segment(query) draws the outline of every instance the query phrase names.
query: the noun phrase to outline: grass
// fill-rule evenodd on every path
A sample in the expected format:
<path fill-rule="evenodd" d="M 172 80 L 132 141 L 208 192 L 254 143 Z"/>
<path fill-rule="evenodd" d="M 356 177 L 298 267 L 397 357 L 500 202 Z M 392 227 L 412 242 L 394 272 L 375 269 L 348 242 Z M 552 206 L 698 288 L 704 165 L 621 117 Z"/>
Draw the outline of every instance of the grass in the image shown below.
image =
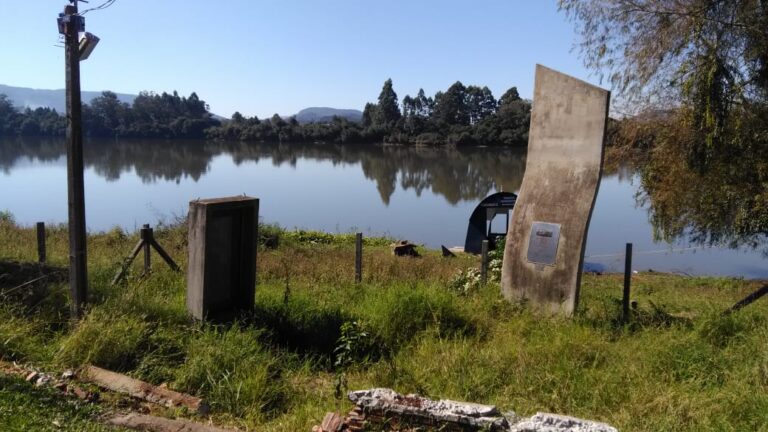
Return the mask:
<path fill-rule="evenodd" d="M 75 399 L 67 399 L 63 398 L 51 389 L 37 388 L 21 379 L 0 375 L 0 425 L 3 431 L 12 432 L 38 431 L 42 432 L 53 431 L 94 432 L 126 430 L 104 426 L 97 418 L 103 413 L 99 406 L 91 404 L 84 404 Z"/>
<path fill-rule="evenodd" d="M 184 275 L 171 272 L 155 257 L 152 275 L 141 279 L 138 263 L 123 284 L 109 288 L 109 281 L 138 237 L 117 229 L 88 236 L 90 303 L 85 317 L 76 325 L 68 321 L 66 285 L 53 286 L 44 302 L 33 306 L 5 301 L 0 308 L 0 358 L 29 362 L 54 372 L 88 362 L 209 399 L 214 422 L 260 431 L 302 431 L 321 421 L 326 411 L 350 409 L 348 402 L 334 398 L 337 385 L 351 389 L 383 386 L 433 397 L 493 404 L 522 415 L 548 411 L 605 421 L 627 431 L 730 430 L 768 430 L 768 313 L 761 301 L 726 317 L 721 312 L 760 284 L 737 279 L 693 278 L 643 272 L 633 277 L 633 297 L 638 303 L 629 325 L 620 324 L 621 276 L 584 276 L 578 314 L 572 319 L 545 319 L 501 298 L 497 281 L 481 287 L 470 274 L 480 261 L 474 257 L 442 258 L 437 251 L 422 250 L 424 258 L 412 259 L 391 257 L 386 239 L 366 239 L 363 284 L 354 285 L 354 236 L 285 231 L 269 226 L 270 248 L 260 247 L 255 310 L 229 325 L 200 324 L 186 317 Z M 21 382 L 4 377 L 0 389 L 0 422 L 44 430 L 56 414 L 83 425 L 79 430 L 100 430 L 89 408 L 72 408 L 69 402 L 58 402 Z M 0 219 L 0 259 L 34 261 L 34 229 Z M 155 228 L 156 238 L 185 269 L 186 234 L 182 225 Z M 67 230 L 54 225 L 48 233 L 48 254 L 53 264 L 66 265 Z M 44 406 L 27 418 L 19 418 L 24 406 Z"/>

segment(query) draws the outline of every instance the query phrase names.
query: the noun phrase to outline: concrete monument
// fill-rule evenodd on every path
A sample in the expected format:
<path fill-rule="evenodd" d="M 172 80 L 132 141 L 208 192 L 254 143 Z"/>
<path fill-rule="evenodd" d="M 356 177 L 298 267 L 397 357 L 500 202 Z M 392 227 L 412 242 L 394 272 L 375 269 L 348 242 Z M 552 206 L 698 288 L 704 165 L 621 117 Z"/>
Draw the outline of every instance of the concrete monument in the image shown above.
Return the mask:
<path fill-rule="evenodd" d="M 503 295 L 510 300 L 525 300 L 538 309 L 547 313 L 571 315 L 577 306 L 581 271 L 588 228 L 602 172 L 604 140 L 610 92 L 537 64 L 525 175 L 513 213 L 506 240 L 501 282 Z"/>

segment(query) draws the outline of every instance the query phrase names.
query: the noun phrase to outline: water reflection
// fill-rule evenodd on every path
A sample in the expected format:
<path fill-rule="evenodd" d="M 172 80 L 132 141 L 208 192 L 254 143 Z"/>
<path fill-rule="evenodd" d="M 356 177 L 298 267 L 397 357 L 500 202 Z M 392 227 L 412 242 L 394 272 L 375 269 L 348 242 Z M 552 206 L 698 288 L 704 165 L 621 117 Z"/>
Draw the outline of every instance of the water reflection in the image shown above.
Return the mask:
<path fill-rule="evenodd" d="M 261 198 L 260 213 L 264 220 L 290 228 L 298 227 L 333 232 L 363 231 L 367 235 L 385 234 L 434 247 L 463 245 L 469 217 L 477 203 L 491 192 L 519 190 L 525 166 L 524 152 L 492 148 L 463 149 L 301 144 L 250 144 L 231 142 L 125 140 L 119 141 L 87 141 L 85 147 L 86 214 L 89 231 L 105 230 L 117 225 L 130 230 L 184 213 L 193 198 L 234 195 L 242 193 Z M 680 187 L 652 188 L 646 176 L 626 167 L 603 175 L 589 231 L 586 254 L 588 261 L 601 263 L 611 271 L 622 271 L 624 242 L 635 243 L 634 269 L 767 277 L 763 257 L 755 250 L 694 249 L 684 236 L 671 244 L 654 242 L 654 223 L 659 223 L 659 209 L 670 215 L 691 215 L 702 206 L 692 205 L 707 184 L 682 175 L 662 177 Z M 10 210 L 21 224 L 30 225 L 37 221 L 59 223 L 67 220 L 66 162 L 63 140 L 17 139 L 0 142 L 0 210 Z M 636 200 L 639 184 L 657 193 L 642 206 Z M 685 204 L 671 207 L 669 203 Z"/>
<path fill-rule="evenodd" d="M 381 201 L 387 206 L 398 186 L 404 190 L 413 190 L 419 197 L 425 189 L 441 196 L 451 205 L 464 201 L 478 201 L 494 190 L 515 191 L 519 189 L 525 167 L 525 152 L 518 149 L 478 148 L 465 149 L 447 148 L 420 148 L 388 146 L 324 144 L 258 144 L 237 142 L 130 140 L 90 140 L 84 144 L 84 164 L 109 181 L 118 181 L 122 174 L 133 171 L 145 183 L 164 181 L 180 182 L 183 178 L 190 178 L 196 182 L 206 174 L 213 158 L 228 153 L 236 165 L 268 159 L 276 166 L 288 165 L 295 168 L 298 159 L 330 162 L 334 165 L 360 165 L 365 177 L 375 182 Z M 13 139 L 4 141 L 0 148 L 0 166 L 7 175 L 16 164 L 26 159 L 48 162 L 62 161 L 65 150 L 63 141 L 46 139 Z"/>

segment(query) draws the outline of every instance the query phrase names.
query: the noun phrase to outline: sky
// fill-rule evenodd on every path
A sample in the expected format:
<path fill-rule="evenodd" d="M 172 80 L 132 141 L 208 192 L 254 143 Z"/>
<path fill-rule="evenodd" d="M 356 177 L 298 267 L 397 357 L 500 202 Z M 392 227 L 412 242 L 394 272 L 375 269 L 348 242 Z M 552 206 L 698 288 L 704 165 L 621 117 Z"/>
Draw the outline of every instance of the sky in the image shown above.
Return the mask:
<path fill-rule="evenodd" d="M 217 115 L 229 116 L 236 111 L 248 116 L 290 115 L 310 105 L 362 109 L 367 101 L 375 102 L 385 79 L 391 78 L 399 98 L 423 88 L 429 96 L 459 80 L 466 85 L 487 85 L 497 97 L 514 85 L 523 97 L 532 97 L 535 64 L 539 63 L 598 85 L 599 79 L 584 68 L 576 50 L 572 49 L 576 39 L 575 27 L 557 8 L 556 0 L 222 0 L 205 2 L 198 0 L 117 0 L 110 8 L 86 13 L 86 29 L 102 39 L 89 59 L 81 63 L 81 89 L 125 93 L 177 91 L 183 96 L 195 91 Z M 0 49 L 5 59 L 0 66 L 0 85 L 52 89 L 64 88 L 64 53 L 57 34 L 56 17 L 67 3 L 63 0 L 3 0 L 5 37 L 0 39 Z M 81 11 L 100 4 L 103 0 L 90 0 L 89 4 L 80 3 Z"/>

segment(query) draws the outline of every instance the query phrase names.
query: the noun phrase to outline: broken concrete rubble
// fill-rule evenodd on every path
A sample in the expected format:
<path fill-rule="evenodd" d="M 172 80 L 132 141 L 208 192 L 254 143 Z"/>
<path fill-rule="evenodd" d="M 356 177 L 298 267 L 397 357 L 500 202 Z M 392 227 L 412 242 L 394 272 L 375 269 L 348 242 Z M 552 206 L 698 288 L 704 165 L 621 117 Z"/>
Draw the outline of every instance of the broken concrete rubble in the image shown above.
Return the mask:
<path fill-rule="evenodd" d="M 510 432 L 612 432 L 617 432 L 617 429 L 607 424 L 580 419 L 572 417 L 546 413 L 539 413 L 529 418 L 523 420 L 511 427 Z"/>
<path fill-rule="evenodd" d="M 615 428 L 606 424 L 570 417 L 553 414 L 539 413 L 529 418 L 520 418 L 514 412 L 502 413 L 494 406 L 447 400 L 436 401 L 413 394 L 403 395 L 386 388 L 376 388 L 350 392 L 348 397 L 357 406 L 344 420 L 344 422 L 329 429 L 318 427 L 314 430 L 326 432 L 335 431 L 355 431 L 370 430 L 365 428 L 386 426 L 389 430 L 402 431 L 431 429 L 456 432 L 475 431 L 532 432 L 618 432 Z"/>

